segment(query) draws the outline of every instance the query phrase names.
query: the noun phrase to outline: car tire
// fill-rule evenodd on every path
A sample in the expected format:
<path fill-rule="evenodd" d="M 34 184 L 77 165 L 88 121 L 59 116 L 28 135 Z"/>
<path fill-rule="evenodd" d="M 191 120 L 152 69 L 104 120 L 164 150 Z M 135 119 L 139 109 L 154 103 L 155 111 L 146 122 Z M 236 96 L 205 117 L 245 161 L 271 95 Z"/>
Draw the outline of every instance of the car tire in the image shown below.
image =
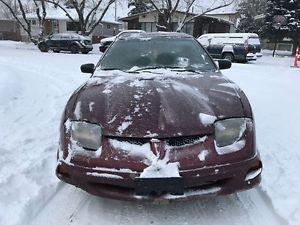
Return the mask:
<path fill-rule="evenodd" d="M 49 50 L 49 48 L 47 44 L 43 42 L 41 43 L 40 44 L 39 42 L 38 47 L 41 52 L 48 52 Z"/>
<path fill-rule="evenodd" d="M 88 54 L 90 52 L 87 50 L 82 50 L 82 54 Z"/>
<path fill-rule="evenodd" d="M 222 56 L 223 59 L 226 59 L 232 62 L 234 61 L 234 55 L 231 53 L 224 53 Z"/>
<path fill-rule="evenodd" d="M 70 46 L 70 51 L 72 54 L 76 54 L 79 53 L 79 49 L 78 45 L 74 44 Z"/>

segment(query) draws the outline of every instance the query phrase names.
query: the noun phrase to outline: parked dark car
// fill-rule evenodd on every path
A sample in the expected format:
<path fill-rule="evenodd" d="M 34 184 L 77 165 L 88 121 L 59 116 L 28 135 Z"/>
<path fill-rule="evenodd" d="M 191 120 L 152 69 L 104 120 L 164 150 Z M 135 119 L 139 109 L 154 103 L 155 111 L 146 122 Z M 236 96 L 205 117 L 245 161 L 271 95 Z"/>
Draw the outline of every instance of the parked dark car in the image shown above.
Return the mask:
<path fill-rule="evenodd" d="M 61 51 L 69 51 L 74 54 L 76 54 L 80 52 L 84 54 L 88 54 L 89 52 L 93 50 L 92 42 L 90 38 L 73 33 L 58 33 L 56 34 L 50 35 L 48 38 L 38 43 L 38 48 L 43 52 L 47 52 L 51 50 L 57 53 Z"/>
<path fill-rule="evenodd" d="M 227 59 L 231 61 L 245 62 L 249 61 L 254 60 L 262 56 L 261 51 L 261 46 L 259 38 L 257 34 L 249 33 L 222 33 L 218 34 L 206 34 L 201 36 L 198 40 L 202 45 L 206 48 L 213 58 L 220 59 L 220 58 Z"/>
<path fill-rule="evenodd" d="M 60 139 L 56 172 L 59 179 L 83 189 L 90 193 L 101 196 L 126 200 L 155 201 L 170 201 L 191 199 L 208 195 L 221 195 L 252 188 L 260 182 L 262 166 L 255 140 L 255 127 L 251 107 L 244 92 L 220 73 L 219 69 L 229 69 L 232 62 L 220 59 L 217 65 L 202 46 L 192 37 L 184 33 L 152 33 L 125 34 L 118 38 L 104 54 L 96 66 L 89 64 L 82 65 L 81 72 L 93 74 L 91 78 L 73 93 L 66 106 L 60 126 Z"/>
<path fill-rule="evenodd" d="M 146 32 L 142 30 L 125 30 L 121 32 L 118 35 L 105 38 L 103 38 L 100 42 L 99 51 L 101 52 L 105 52 L 106 50 L 116 39 L 117 38 L 122 35 L 128 33 L 137 33 Z"/>

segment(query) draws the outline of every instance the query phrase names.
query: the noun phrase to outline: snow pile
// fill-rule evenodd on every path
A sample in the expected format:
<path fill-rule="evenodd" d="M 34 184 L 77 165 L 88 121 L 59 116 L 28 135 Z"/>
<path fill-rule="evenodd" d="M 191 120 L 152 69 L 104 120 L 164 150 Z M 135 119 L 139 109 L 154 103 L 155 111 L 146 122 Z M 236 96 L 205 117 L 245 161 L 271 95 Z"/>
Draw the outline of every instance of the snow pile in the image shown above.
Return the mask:
<path fill-rule="evenodd" d="M 160 177 L 179 177 L 179 170 L 178 168 L 179 164 L 178 162 L 170 163 L 169 160 L 169 149 L 167 150 L 165 155 L 163 159 L 159 159 L 159 155 L 155 155 L 152 151 L 150 147 L 150 144 L 148 143 L 141 145 L 133 144 L 123 141 L 119 141 L 114 139 L 110 139 L 110 143 L 113 147 L 122 151 L 126 151 L 128 155 L 136 156 L 142 158 L 142 161 L 149 166 L 145 168 L 141 174 L 140 177 L 144 178 L 149 177 L 147 178 Z"/>
<path fill-rule="evenodd" d="M 152 164 L 148 167 L 144 169 L 140 176 L 140 178 L 161 178 L 180 177 L 179 173 L 178 166 L 179 163 L 167 163 L 163 160 L 159 160 L 152 162 Z"/>

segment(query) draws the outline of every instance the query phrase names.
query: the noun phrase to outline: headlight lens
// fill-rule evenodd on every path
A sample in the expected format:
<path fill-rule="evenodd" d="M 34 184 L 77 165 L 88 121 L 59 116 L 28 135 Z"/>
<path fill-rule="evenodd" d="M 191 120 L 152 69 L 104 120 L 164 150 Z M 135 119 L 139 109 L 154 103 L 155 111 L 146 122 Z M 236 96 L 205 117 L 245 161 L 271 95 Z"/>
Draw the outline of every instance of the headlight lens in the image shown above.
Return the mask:
<path fill-rule="evenodd" d="M 75 141 L 77 145 L 86 149 L 93 150 L 97 150 L 101 147 L 102 131 L 101 126 L 94 124 L 85 122 L 81 122 L 73 121 L 71 125 L 71 138 Z"/>
<path fill-rule="evenodd" d="M 217 147 L 221 147 L 230 145 L 239 140 L 242 136 L 246 128 L 246 124 L 247 122 L 245 118 L 231 118 L 233 119 L 228 119 L 220 121 L 215 122 L 215 140 Z"/>

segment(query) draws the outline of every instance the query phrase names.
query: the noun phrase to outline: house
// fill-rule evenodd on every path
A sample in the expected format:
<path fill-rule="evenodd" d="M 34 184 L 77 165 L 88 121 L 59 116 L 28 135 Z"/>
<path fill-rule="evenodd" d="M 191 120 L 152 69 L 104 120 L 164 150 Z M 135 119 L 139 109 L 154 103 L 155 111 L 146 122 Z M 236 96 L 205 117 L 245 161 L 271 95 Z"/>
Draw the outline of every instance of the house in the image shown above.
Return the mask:
<path fill-rule="evenodd" d="M 190 12 L 187 18 L 191 18 L 196 17 L 184 25 L 182 32 L 198 37 L 203 34 L 208 33 L 217 33 L 230 32 L 231 28 L 234 24 L 231 22 L 224 19 L 219 18 L 215 18 L 211 16 L 202 16 L 194 17 L 197 15 Z M 133 30 L 138 29 L 143 30 L 147 32 L 154 32 L 159 30 L 157 23 L 161 19 L 159 14 L 155 9 L 150 11 L 133 15 L 121 18 L 120 17 L 120 21 L 126 22 L 126 29 Z M 185 15 L 185 12 L 177 11 L 173 14 L 172 22 L 173 22 L 172 26 L 175 31 L 178 25 L 183 19 Z"/>
<path fill-rule="evenodd" d="M 20 41 L 21 37 L 20 34 L 20 30 L 19 26 L 17 22 L 11 19 L 6 19 L 2 18 L 4 19 L 0 19 L 0 40 L 9 40 Z"/>
<path fill-rule="evenodd" d="M 75 9 L 68 9 L 67 8 L 68 12 L 75 21 L 74 22 L 68 17 L 64 11 L 58 8 L 48 8 L 46 17 L 43 25 L 44 29 L 45 35 L 48 35 L 53 33 L 57 33 L 76 32 L 79 24 L 78 20 L 78 16 Z M 113 21 L 108 21 L 102 20 L 100 24 L 94 29 L 91 35 L 94 43 L 99 42 L 102 38 L 111 36 L 116 35 L 119 31 L 121 23 Z M 29 13 L 25 15 L 27 19 L 31 24 L 32 35 L 34 38 L 38 38 L 41 32 L 41 27 L 36 13 Z M 28 36 L 26 32 L 21 28 L 21 37 L 23 41 L 28 41 Z"/>
<path fill-rule="evenodd" d="M 206 15 L 216 18 L 217 18 L 232 22 L 234 24 L 231 27 L 230 33 L 235 33 L 239 23 L 241 16 L 239 12 L 238 13 L 234 3 L 231 5 L 223 8 L 217 9 L 207 13 Z"/>

